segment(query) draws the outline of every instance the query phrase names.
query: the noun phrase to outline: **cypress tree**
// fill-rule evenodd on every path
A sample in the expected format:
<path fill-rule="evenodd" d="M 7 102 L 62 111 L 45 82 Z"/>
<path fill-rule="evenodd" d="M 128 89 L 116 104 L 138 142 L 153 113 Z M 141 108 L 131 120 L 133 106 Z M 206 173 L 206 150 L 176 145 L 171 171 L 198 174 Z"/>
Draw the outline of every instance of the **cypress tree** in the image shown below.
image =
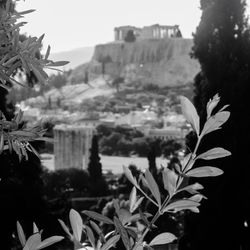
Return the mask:
<path fill-rule="evenodd" d="M 154 177 L 156 177 L 157 173 L 156 158 L 156 145 L 155 147 L 154 142 L 151 146 L 150 144 L 150 148 L 147 156 L 149 166 L 149 170 Z"/>
<path fill-rule="evenodd" d="M 88 167 L 88 171 L 91 179 L 94 180 L 101 179 L 102 177 L 102 165 L 100 161 L 99 153 L 98 142 L 98 136 L 96 135 L 94 135 L 92 139 L 92 145 L 90 151 L 90 159 Z"/>
<path fill-rule="evenodd" d="M 250 160 L 248 156 L 250 133 L 249 134 L 250 122 L 245 118 L 250 116 L 248 95 L 250 88 L 250 39 L 248 21 L 245 15 L 246 2 L 243 0 L 201 0 L 202 17 L 200 23 L 194 36 L 194 45 L 192 55 L 200 62 L 201 70 L 195 79 L 195 104 L 201 117 L 201 127 L 206 119 L 206 103 L 214 94 L 219 93 L 221 100 L 219 108 L 226 104 L 230 105 L 228 109 L 231 113 L 230 119 L 225 125 L 221 131 L 219 130 L 206 137 L 198 153 L 204 152 L 208 148 L 221 146 L 231 151 L 232 156 L 221 160 L 217 160 L 212 163 L 223 169 L 224 173 L 221 177 L 211 180 L 199 180 L 205 187 L 204 194 L 209 198 L 201 207 L 201 211 L 198 216 L 188 217 L 187 230 L 189 234 L 188 239 L 190 248 L 184 248 L 182 249 L 203 250 L 209 249 L 218 250 L 227 249 L 227 250 L 250 249 L 249 243 L 246 235 L 249 235 L 249 228 L 243 225 L 249 223 L 250 201 L 250 188 L 248 182 Z M 203 166 L 208 163 L 200 162 Z"/>

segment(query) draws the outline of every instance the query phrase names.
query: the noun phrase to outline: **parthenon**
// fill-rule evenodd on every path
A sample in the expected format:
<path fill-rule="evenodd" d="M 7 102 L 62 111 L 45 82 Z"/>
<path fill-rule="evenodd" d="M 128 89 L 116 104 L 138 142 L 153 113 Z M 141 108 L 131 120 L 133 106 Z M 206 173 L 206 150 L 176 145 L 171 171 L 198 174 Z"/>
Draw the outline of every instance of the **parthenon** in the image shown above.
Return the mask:
<path fill-rule="evenodd" d="M 133 31 L 136 40 L 157 39 L 163 39 L 173 37 L 181 37 L 181 33 L 178 25 L 174 25 L 172 26 L 168 25 L 164 25 L 154 24 L 156 25 L 146 26 L 142 27 L 144 28 L 140 28 L 133 26 L 123 26 L 117 27 L 114 29 L 115 41 L 124 41 L 125 38 L 128 32 L 129 31 Z"/>

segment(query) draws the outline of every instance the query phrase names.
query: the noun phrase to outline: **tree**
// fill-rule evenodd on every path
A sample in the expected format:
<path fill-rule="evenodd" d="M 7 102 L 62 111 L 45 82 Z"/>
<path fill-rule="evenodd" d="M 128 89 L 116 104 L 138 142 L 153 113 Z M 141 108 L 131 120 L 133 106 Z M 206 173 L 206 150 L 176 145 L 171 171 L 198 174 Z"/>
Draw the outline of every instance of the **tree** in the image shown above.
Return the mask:
<path fill-rule="evenodd" d="M 101 63 L 102 68 L 102 72 L 103 78 L 106 73 L 106 64 L 112 62 L 112 60 L 110 56 L 108 55 L 102 56 L 104 55 L 100 55 L 97 61 Z"/>
<path fill-rule="evenodd" d="M 150 147 L 147 157 L 149 166 L 149 170 L 152 174 L 155 178 L 157 174 L 156 158 L 156 147 L 154 143 L 150 146 Z"/>
<path fill-rule="evenodd" d="M 67 84 L 67 75 L 64 73 L 58 73 L 53 75 L 49 78 L 48 85 L 51 87 L 49 88 L 54 88 L 52 87 L 59 89 Z"/>
<path fill-rule="evenodd" d="M 173 157 L 178 157 L 178 154 L 179 152 L 182 148 L 182 144 L 177 140 L 170 139 L 166 141 L 164 141 L 161 143 L 161 147 L 162 153 L 165 158 L 169 159 Z"/>
<path fill-rule="evenodd" d="M 176 35 L 176 37 L 181 38 L 182 38 L 182 34 L 179 28 L 178 29 Z"/>
<path fill-rule="evenodd" d="M 89 83 L 89 72 L 87 71 L 85 71 L 84 76 L 84 83 L 87 84 Z"/>
<path fill-rule="evenodd" d="M 119 92 L 120 88 L 120 84 L 124 83 L 124 78 L 122 77 L 118 77 L 114 79 L 112 83 L 112 86 L 116 88 L 117 94 Z"/>
<path fill-rule="evenodd" d="M 194 36 L 193 57 L 199 60 L 201 67 L 201 72 L 195 77 L 195 96 L 194 100 L 201 118 L 201 128 L 206 118 L 206 102 L 218 92 L 221 97 L 221 105 L 217 106 L 219 110 L 224 104 L 230 104 L 229 109 L 231 112 L 230 121 L 224 126 L 223 135 L 220 130 L 216 131 L 213 135 L 209 135 L 199 150 L 201 152 L 212 146 L 217 148 L 218 144 L 225 146 L 232 152 L 232 156 L 227 159 L 216 161 L 216 165 L 223 169 L 224 174 L 221 178 L 209 183 L 206 180 L 201 183 L 207 187 L 205 194 L 208 198 L 207 204 L 201 210 L 201 214 L 195 219 L 190 217 L 190 223 L 186 225 L 190 233 L 190 245 L 192 250 L 201 249 L 212 249 L 216 250 L 223 249 L 231 250 L 240 249 L 250 249 L 246 242 L 247 240 L 246 234 L 249 234 L 249 228 L 244 226 L 244 222 L 249 223 L 249 210 L 250 212 L 249 192 L 250 188 L 248 182 L 250 160 L 248 156 L 248 146 L 250 122 L 245 119 L 250 116 L 248 95 L 250 88 L 250 33 L 245 13 L 246 1 L 236 0 L 201 0 L 202 18 Z M 201 161 L 198 165 L 205 164 Z"/>
<path fill-rule="evenodd" d="M 91 196 L 96 197 L 104 196 L 108 194 L 108 186 L 106 181 L 102 174 L 102 165 L 100 161 L 98 145 L 98 136 L 94 135 L 92 139 L 92 144 L 90 152 L 90 159 L 88 167 L 89 177 L 90 175 L 89 186 L 89 191 Z"/>
<path fill-rule="evenodd" d="M 49 60 L 50 48 L 49 46 L 44 57 L 38 55 L 42 47 L 42 42 L 44 35 L 40 36 L 39 38 L 35 37 L 20 38 L 20 27 L 24 25 L 24 22 L 18 22 L 25 14 L 33 12 L 33 10 L 31 10 L 20 12 L 15 11 L 14 6 L 11 0 L 6 1 L 1 1 L 0 6 L 0 56 L 0 87 L 9 90 L 15 84 L 28 87 L 33 86 L 33 82 L 28 80 L 36 79 L 42 84 L 48 77 L 47 73 L 44 70 L 45 67 L 49 67 L 63 66 L 69 62 L 54 62 Z M 21 126 L 22 122 L 22 112 L 20 111 L 11 121 L 7 119 L 4 112 L 6 109 L 6 105 L 2 103 L 3 107 L 0 107 L 1 114 L 0 118 L 1 124 L 0 138 L 1 136 L 0 153 L 6 149 L 13 151 L 18 155 L 20 160 L 25 156 L 26 160 L 28 156 L 27 151 L 32 151 L 36 153 L 35 151 L 29 142 L 36 139 L 41 138 L 44 133 L 40 127 L 38 126 L 28 129 Z M 20 70 L 27 76 L 27 80 L 23 84 L 15 77 Z M 15 135 L 13 137 L 13 131 Z"/>
<path fill-rule="evenodd" d="M 133 30 L 128 30 L 128 31 L 124 39 L 125 42 L 135 42 L 136 40 L 136 38 Z"/>
<path fill-rule="evenodd" d="M 46 234 L 54 230 L 57 222 L 50 218 L 45 209 L 45 205 L 42 199 L 40 174 L 42 170 L 40 160 L 36 155 L 37 153 L 34 147 L 34 141 L 42 137 L 45 132 L 40 126 L 35 126 L 31 128 L 25 128 L 22 119 L 22 111 L 19 111 L 14 117 L 14 108 L 7 99 L 8 91 L 15 85 L 19 85 L 27 87 L 32 87 L 35 81 L 44 82 L 48 77 L 43 67 L 52 67 L 66 64 L 63 62 L 55 63 L 48 59 L 50 52 L 50 47 L 48 47 L 46 55 L 42 57 L 39 52 L 42 46 L 43 34 L 40 38 L 34 37 L 25 37 L 20 34 L 20 27 L 24 25 L 24 22 L 18 22 L 24 15 L 32 12 L 32 10 L 19 13 L 15 10 L 14 5 L 11 0 L 5 1 L 0 1 L 0 100 L 0 160 L 1 164 L 0 175 L 0 197 L 1 201 L 0 218 L 2 226 L 0 230 L 1 240 L 1 248 L 6 250 L 16 248 L 13 244 L 13 234 L 16 230 L 16 221 L 20 220 L 26 229 L 26 233 L 30 234 L 32 230 L 32 222 L 36 220 L 38 227 L 45 229 Z M 26 78 L 26 82 L 20 82 L 17 77 L 20 72 Z"/>
<path fill-rule="evenodd" d="M 98 139 L 97 135 L 94 135 L 92 139 L 92 145 L 90 151 L 90 157 L 89 161 L 88 170 L 90 177 L 92 180 L 96 180 L 102 178 L 102 165 L 100 161 L 98 145 Z"/>

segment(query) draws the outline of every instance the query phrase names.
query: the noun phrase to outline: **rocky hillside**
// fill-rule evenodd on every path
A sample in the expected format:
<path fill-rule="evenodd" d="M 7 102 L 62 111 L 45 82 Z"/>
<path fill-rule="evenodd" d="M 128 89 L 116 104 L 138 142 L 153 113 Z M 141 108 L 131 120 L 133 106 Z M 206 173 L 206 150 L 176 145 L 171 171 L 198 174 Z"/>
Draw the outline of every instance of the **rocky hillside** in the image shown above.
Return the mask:
<path fill-rule="evenodd" d="M 107 75 L 114 79 L 118 77 L 123 77 L 127 83 L 137 83 L 146 84 L 151 83 L 156 84 L 159 86 L 177 86 L 186 84 L 193 80 L 194 77 L 199 70 L 199 63 L 195 60 L 190 58 L 190 52 L 194 42 L 190 39 L 172 38 L 171 39 L 157 40 L 148 40 L 133 42 L 132 43 L 116 42 L 106 44 L 98 45 L 96 47 L 91 61 L 76 68 L 72 73 L 69 80 L 73 83 L 79 83 L 83 81 L 87 73 L 89 79 L 93 79 L 104 72 Z"/>

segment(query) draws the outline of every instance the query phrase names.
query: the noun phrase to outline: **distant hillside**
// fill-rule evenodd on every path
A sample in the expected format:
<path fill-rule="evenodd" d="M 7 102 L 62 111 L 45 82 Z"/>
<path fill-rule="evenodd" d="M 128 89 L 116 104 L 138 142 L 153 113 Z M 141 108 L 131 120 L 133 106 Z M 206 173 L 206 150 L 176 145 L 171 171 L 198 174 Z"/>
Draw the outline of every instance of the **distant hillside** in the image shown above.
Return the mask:
<path fill-rule="evenodd" d="M 84 100 L 93 98 L 97 96 L 107 96 L 112 97 L 115 91 L 114 89 L 107 85 L 105 80 L 102 78 L 98 78 L 91 82 L 91 85 L 84 84 L 66 85 L 59 89 L 54 88 L 44 93 L 43 95 L 32 98 L 30 98 L 25 101 L 26 105 L 31 105 L 34 107 L 44 107 L 49 103 L 49 98 L 53 105 L 60 100 L 62 106 L 72 106 L 80 104 Z"/>
<path fill-rule="evenodd" d="M 197 61 L 190 58 L 190 54 L 193 43 L 192 39 L 172 38 L 169 39 L 147 40 L 138 41 L 130 43 L 120 42 L 116 42 L 98 45 L 95 48 L 91 62 L 78 66 L 72 73 L 69 80 L 73 83 L 78 83 L 82 82 L 87 71 L 90 79 L 94 79 L 102 74 L 103 67 L 105 71 L 105 74 L 114 79 L 120 76 L 124 78 L 127 83 L 137 83 L 146 84 L 151 83 L 156 84 L 159 86 L 180 86 L 191 82 L 199 70 L 199 65 Z"/>
<path fill-rule="evenodd" d="M 90 61 L 93 55 L 94 49 L 94 47 L 82 47 L 84 48 L 80 48 L 69 51 L 60 52 L 56 53 L 52 53 L 49 58 L 55 61 L 62 61 L 60 60 L 67 61 L 71 62 L 64 67 L 65 70 L 72 69 L 82 64 Z"/>

